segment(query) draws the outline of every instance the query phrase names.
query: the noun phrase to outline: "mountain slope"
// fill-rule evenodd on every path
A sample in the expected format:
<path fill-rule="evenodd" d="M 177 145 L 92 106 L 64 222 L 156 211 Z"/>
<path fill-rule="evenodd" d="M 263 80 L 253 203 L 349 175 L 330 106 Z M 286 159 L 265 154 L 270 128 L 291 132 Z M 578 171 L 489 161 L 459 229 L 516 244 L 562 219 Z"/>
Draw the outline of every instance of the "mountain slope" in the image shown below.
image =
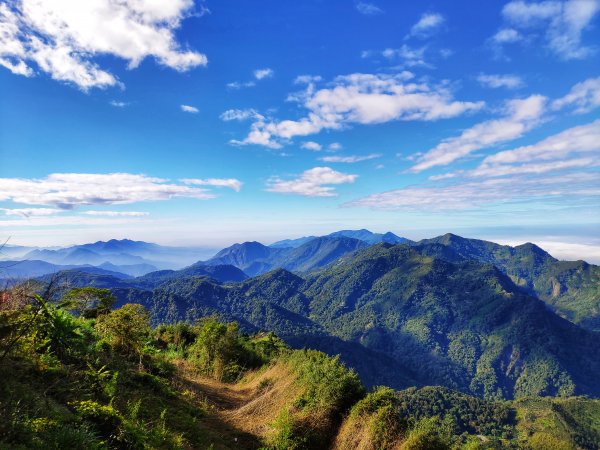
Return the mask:
<path fill-rule="evenodd" d="M 591 330 L 600 331 L 600 267 L 581 261 L 559 261 L 534 244 L 528 243 L 513 247 L 480 240 L 463 238 L 452 234 L 448 234 L 435 238 L 420 241 L 414 245 L 420 252 L 452 261 L 458 261 L 462 259 L 475 260 L 493 264 L 512 279 L 516 284 L 523 287 L 546 303 L 557 313 L 571 321 Z"/>
<path fill-rule="evenodd" d="M 284 268 L 291 271 L 304 272 L 325 266 L 336 259 L 346 254 L 367 246 L 365 242 L 355 239 L 342 236 L 338 237 L 323 237 L 313 239 L 297 247 L 275 248 L 266 246 L 257 242 L 248 242 L 237 244 L 222 250 L 211 259 L 200 264 L 214 265 L 219 264 L 228 264 L 236 266 L 251 276 L 259 275 L 277 268 Z"/>
<path fill-rule="evenodd" d="M 407 243 L 412 241 L 398 236 L 391 232 L 387 232 L 382 234 L 378 233 L 374 233 L 366 229 L 361 229 L 359 230 L 342 230 L 320 237 L 349 237 L 355 239 L 361 240 L 371 245 L 378 243 L 385 242 L 394 244 L 397 243 Z M 269 246 L 273 248 L 285 248 L 287 247 L 296 248 L 314 239 L 319 238 L 316 236 L 306 236 L 295 239 L 289 239 L 278 241 Z"/>
<path fill-rule="evenodd" d="M 600 376 L 600 351 L 594 343 L 597 339 L 596 335 L 578 328 L 547 310 L 543 303 L 523 292 L 494 266 L 471 261 L 453 263 L 423 255 L 406 246 L 381 244 L 362 251 L 355 256 L 309 278 L 303 291 L 311 300 L 311 317 L 331 334 L 346 340 L 359 342 L 366 347 L 389 355 L 413 370 L 423 384 L 440 384 L 488 398 L 510 398 L 528 395 L 563 395 L 573 393 L 600 394 L 600 389 L 594 379 Z"/>

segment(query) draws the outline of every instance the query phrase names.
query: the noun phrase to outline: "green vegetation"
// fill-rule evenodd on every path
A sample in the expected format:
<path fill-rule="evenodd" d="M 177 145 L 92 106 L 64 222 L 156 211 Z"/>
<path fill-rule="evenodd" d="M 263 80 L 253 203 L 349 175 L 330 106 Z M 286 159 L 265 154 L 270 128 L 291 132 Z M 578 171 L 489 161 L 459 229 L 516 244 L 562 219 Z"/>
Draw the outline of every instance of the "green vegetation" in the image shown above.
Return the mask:
<path fill-rule="evenodd" d="M 422 253 L 455 262 L 464 259 L 493 264 L 510 277 L 515 284 L 522 287 L 545 302 L 556 312 L 563 317 L 590 330 L 600 331 L 600 267 L 581 261 L 559 261 L 537 246 L 529 243 L 513 247 L 480 240 L 462 238 L 451 233 L 431 239 L 423 240 L 416 244 L 416 248 Z"/>
<path fill-rule="evenodd" d="M 343 365 L 339 359 L 314 350 L 291 350 L 272 333 L 243 334 L 236 323 L 224 323 L 210 316 L 191 324 L 181 322 L 150 327 L 149 313 L 140 304 L 127 304 L 108 312 L 100 300 L 110 298 L 104 291 L 71 290 L 60 298 L 48 291 L 39 296 L 23 286 L 2 294 L 0 306 L 0 389 L 0 449 L 225 449 L 229 448 L 304 449 L 459 449 L 594 449 L 600 445 L 600 401 L 583 398 L 526 398 L 512 402 L 485 400 L 440 387 L 412 388 L 398 392 L 384 386 L 367 394 L 356 373 Z M 472 338 L 462 336 L 466 346 Z"/>
<path fill-rule="evenodd" d="M 119 303 L 141 303 L 149 310 L 152 324 L 186 322 L 192 323 L 202 317 L 215 315 L 225 322 L 237 322 L 244 333 L 252 334 L 262 330 L 271 331 L 293 346 L 316 348 L 331 355 L 340 354 L 341 360 L 356 370 L 366 386 L 387 385 L 399 390 L 411 386 L 439 385 L 489 399 L 511 399 L 532 396 L 600 395 L 600 348 L 597 344 L 597 335 L 560 318 L 528 291 L 529 287 L 515 278 L 515 272 L 507 275 L 509 263 L 519 267 L 520 278 L 543 280 L 550 267 L 558 268 L 562 264 L 531 244 L 513 248 L 448 235 L 441 242 L 427 242 L 415 246 L 380 244 L 347 255 L 333 264 L 302 277 L 280 269 L 238 283 L 222 284 L 205 277 L 187 276 L 167 280 L 151 291 L 117 288 L 112 291 Z M 584 278 L 592 272 L 581 272 L 582 284 L 598 287 L 593 278 Z"/>

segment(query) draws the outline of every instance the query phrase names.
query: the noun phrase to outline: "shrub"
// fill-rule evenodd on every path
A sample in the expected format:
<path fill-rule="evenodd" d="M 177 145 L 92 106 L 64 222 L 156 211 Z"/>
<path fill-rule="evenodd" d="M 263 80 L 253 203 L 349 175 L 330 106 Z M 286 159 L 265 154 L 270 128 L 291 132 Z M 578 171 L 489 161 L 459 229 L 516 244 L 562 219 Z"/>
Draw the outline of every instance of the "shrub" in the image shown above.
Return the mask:
<path fill-rule="evenodd" d="M 150 323 L 148 311 L 142 305 L 136 304 L 126 304 L 120 308 L 112 311 L 108 314 L 103 315 L 98 318 L 95 325 L 96 329 L 112 346 L 116 350 L 124 354 L 134 354 L 141 355 L 144 344 L 148 339 L 150 330 Z"/>

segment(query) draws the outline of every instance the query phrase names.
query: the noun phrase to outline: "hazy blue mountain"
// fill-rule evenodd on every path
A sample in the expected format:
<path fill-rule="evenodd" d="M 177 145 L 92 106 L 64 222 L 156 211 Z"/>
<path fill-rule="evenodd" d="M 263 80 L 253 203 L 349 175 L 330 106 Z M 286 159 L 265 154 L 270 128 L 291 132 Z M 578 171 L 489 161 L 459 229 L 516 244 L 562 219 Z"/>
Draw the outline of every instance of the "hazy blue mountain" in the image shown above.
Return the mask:
<path fill-rule="evenodd" d="M 105 268 L 88 265 L 58 265 L 49 263 L 44 261 L 34 260 L 24 260 L 20 261 L 0 261 L 0 280 L 13 283 L 20 280 L 38 277 L 57 273 L 69 270 L 76 270 L 82 272 L 109 275 L 119 279 L 130 278 L 132 277 L 125 273 L 119 271 L 117 265 L 113 268 Z"/>
<path fill-rule="evenodd" d="M 26 254 L 30 252 L 36 248 L 31 247 L 12 245 L 6 243 L 0 246 L 0 260 L 7 259 L 15 260 L 20 259 Z"/>
<path fill-rule="evenodd" d="M 426 239 L 414 244 L 420 252 L 450 261 L 475 260 L 492 264 L 508 275 L 515 284 L 522 287 L 545 302 L 557 313 L 573 322 L 592 330 L 600 331 L 600 267 L 583 261 L 559 261 L 535 244 L 528 243 L 514 247 L 481 240 L 464 238 L 451 233 L 431 239 Z"/>
<path fill-rule="evenodd" d="M 139 256 L 122 253 L 118 253 L 107 255 L 102 255 L 86 248 L 73 247 L 63 249 L 53 250 L 40 249 L 34 250 L 26 254 L 22 259 L 32 259 L 41 260 L 55 264 L 66 265 L 81 265 L 85 264 L 94 265 L 99 265 L 107 262 L 116 265 L 122 265 L 151 264 L 146 260 Z"/>
<path fill-rule="evenodd" d="M 132 280 L 131 284 L 137 287 L 149 288 L 153 288 L 167 281 L 183 277 L 197 276 L 204 277 L 208 277 L 220 282 L 226 283 L 231 282 L 241 282 L 249 277 L 237 267 L 230 265 L 222 265 L 208 266 L 197 263 L 188 267 L 176 271 L 172 270 L 165 270 L 148 273 Z"/>
<path fill-rule="evenodd" d="M 112 239 L 108 241 L 104 241 L 55 249 L 31 249 L 17 259 L 32 259 L 45 261 L 53 264 L 68 265 L 90 265 L 99 266 L 106 264 L 117 266 L 129 266 L 121 269 L 133 275 L 138 275 L 159 269 L 180 269 L 209 256 L 215 252 L 211 249 L 161 246 L 157 244 L 125 239 L 121 240 Z"/>
<path fill-rule="evenodd" d="M 28 260 L 24 261 L 0 261 L 0 279 L 8 279 L 15 278 L 19 279 L 36 277 L 61 270 L 57 265 L 49 263 L 45 261 L 35 260 Z"/>
<path fill-rule="evenodd" d="M 283 268 L 293 271 L 305 272 L 325 266 L 340 257 L 348 253 L 367 246 L 366 242 L 346 237 L 323 237 L 313 239 L 297 247 L 275 248 L 267 246 L 257 242 L 248 242 L 237 244 L 222 250 L 209 260 L 203 263 L 211 265 L 220 264 L 228 264 L 236 266 L 252 277 L 277 268 Z"/>
<path fill-rule="evenodd" d="M 154 265 L 144 263 L 140 264 L 122 265 L 116 265 L 108 262 L 104 262 L 98 266 L 100 268 L 117 272 L 124 273 L 133 277 L 140 276 L 158 270 Z"/>
<path fill-rule="evenodd" d="M 275 259 L 273 266 L 284 268 L 290 271 L 299 272 L 306 272 L 323 267 L 347 254 L 368 246 L 364 241 L 352 238 L 340 236 L 341 237 L 322 237 L 311 240 L 300 246 L 292 249 Z"/>
<path fill-rule="evenodd" d="M 383 242 L 394 244 L 411 242 L 410 240 L 398 236 L 391 232 L 387 232 L 382 234 L 378 233 L 374 233 L 366 229 L 361 229 L 359 230 L 343 230 L 332 233 L 327 236 L 332 237 L 340 237 L 340 236 L 352 238 L 360 240 L 372 245 Z"/>
<path fill-rule="evenodd" d="M 52 278 L 68 287 L 78 287 L 91 286 L 105 288 L 127 288 L 145 290 L 153 290 L 162 284 L 172 280 L 188 277 L 200 277 L 209 278 L 220 283 L 241 282 L 249 277 L 236 267 L 229 265 L 206 266 L 195 264 L 177 271 L 171 270 L 154 271 L 138 277 L 133 277 L 120 273 L 110 271 L 94 266 L 67 268 L 63 266 L 52 266 L 52 272 L 43 272 L 41 279 L 47 281 Z"/>
<path fill-rule="evenodd" d="M 379 233 L 374 233 L 366 229 L 362 229 L 358 230 L 341 230 L 322 237 L 348 237 L 360 240 L 370 244 L 374 244 L 384 242 L 395 244 L 398 243 L 407 243 L 412 241 L 398 236 L 391 232 L 381 234 Z M 279 248 L 284 248 L 289 247 L 296 248 L 312 240 L 317 238 L 317 236 L 308 236 L 296 239 L 290 239 L 278 241 L 270 245 L 270 247 Z"/>
<path fill-rule="evenodd" d="M 276 248 L 295 248 L 308 242 L 318 237 L 316 236 L 306 236 L 301 238 L 293 239 L 287 239 L 278 241 L 273 243 L 269 245 L 269 247 Z"/>
<path fill-rule="evenodd" d="M 256 241 L 251 242 L 237 243 L 220 251 L 207 262 L 211 264 L 231 264 L 243 270 L 253 263 L 259 261 L 268 261 L 278 257 L 288 251 L 288 249 L 277 249 L 266 246 Z"/>

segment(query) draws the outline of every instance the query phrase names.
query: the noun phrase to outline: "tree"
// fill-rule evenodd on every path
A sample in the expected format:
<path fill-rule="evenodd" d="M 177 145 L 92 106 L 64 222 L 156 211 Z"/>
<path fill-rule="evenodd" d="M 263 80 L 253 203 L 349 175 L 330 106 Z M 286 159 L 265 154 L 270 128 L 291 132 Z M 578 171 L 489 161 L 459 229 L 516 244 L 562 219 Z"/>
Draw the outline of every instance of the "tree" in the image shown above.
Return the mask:
<path fill-rule="evenodd" d="M 112 311 L 108 314 L 100 315 L 97 319 L 95 327 L 110 343 L 114 349 L 125 354 L 136 354 L 141 356 L 144 343 L 148 340 L 150 329 L 150 321 L 148 312 L 141 304 L 126 304 L 120 308 Z"/>
<path fill-rule="evenodd" d="M 74 288 L 64 295 L 60 304 L 63 307 L 77 312 L 82 316 L 86 318 L 95 318 L 101 315 L 108 314 L 115 303 L 116 299 L 109 289 L 105 289 L 92 287 L 84 287 L 80 288 Z"/>

